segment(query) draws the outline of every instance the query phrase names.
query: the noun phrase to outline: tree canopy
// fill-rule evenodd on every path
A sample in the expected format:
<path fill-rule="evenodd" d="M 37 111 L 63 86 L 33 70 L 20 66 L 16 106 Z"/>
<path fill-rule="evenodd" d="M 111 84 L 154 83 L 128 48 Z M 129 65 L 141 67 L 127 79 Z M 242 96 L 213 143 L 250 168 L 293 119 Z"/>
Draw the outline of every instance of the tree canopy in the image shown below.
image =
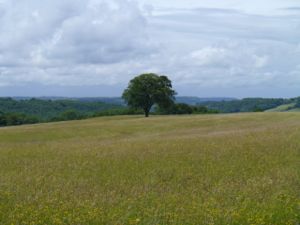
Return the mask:
<path fill-rule="evenodd" d="M 143 109 L 146 117 L 148 117 L 151 109 L 154 104 L 157 104 L 159 107 L 164 108 L 168 107 L 174 103 L 174 97 L 176 93 L 172 88 L 172 84 L 168 77 L 164 76 L 160 76 L 153 73 L 143 74 L 138 76 L 131 80 L 127 88 L 124 92 L 122 97 L 130 107 Z"/>

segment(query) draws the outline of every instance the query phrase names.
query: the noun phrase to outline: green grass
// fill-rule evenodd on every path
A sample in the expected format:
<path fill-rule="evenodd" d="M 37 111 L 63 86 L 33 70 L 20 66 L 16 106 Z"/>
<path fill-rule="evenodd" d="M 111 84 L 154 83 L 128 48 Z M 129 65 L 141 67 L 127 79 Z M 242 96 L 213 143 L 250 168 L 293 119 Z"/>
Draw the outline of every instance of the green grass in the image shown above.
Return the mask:
<path fill-rule="evenodd" d="M 290 110 L 288 111 L 290 112 L 300 112 L 300 108 L 294 108 Z"/>
<path fill-rule="evenodd" d="M 289 111 L 295 107 L 296 103 L 289 103 L 291 104 L 287 104 L 281 105 L 277 107 L 266 111 L 267 112 L 282 112 Z"/>
<path fill-rule="evenodd" d="M 70 224 L 74 225 L 125 224 L 241 224 L 288 224 L 295 225 L 300 222 L 300 113 L 254 113 L 250 114 L 191 116 L 152 117 L 148 119 L 140 117 L 111 117 L 79 121 L 4 128 L 0 130 L 0 224 L 40 225 L 45 224 Z"/>

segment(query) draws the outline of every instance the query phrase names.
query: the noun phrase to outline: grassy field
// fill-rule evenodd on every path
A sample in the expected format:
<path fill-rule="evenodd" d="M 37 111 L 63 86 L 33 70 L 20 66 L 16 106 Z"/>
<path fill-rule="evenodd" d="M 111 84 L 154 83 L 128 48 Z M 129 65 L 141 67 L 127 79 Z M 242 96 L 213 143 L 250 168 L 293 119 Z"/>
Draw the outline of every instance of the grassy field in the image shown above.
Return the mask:
<path fill-rule="evenodd" d="M 296 103 L 289 103 L 291 104 L 287 104 L 281 105 L 277 107 L 266 111 L 267 112 L 280 112 L 293 111 L 290 109 L 293 109 L 296 105 Z M 298 110 L 298 108 L 295 109 Z"/>
<path fill-rule="evenodd" d="M 16 225 L 69 224 L 73 225 L 124 224 L 217 224 L 234 224 L 238 225 L 249 224 L 288 224 L 295 225 L 300 223 L 300 113 L 254 113 L 252 114 L 154 117 L 147 119 L 140 117 L 112 117 L 70 122 L 4 128 L 0 129 L 0 225 Z"/>

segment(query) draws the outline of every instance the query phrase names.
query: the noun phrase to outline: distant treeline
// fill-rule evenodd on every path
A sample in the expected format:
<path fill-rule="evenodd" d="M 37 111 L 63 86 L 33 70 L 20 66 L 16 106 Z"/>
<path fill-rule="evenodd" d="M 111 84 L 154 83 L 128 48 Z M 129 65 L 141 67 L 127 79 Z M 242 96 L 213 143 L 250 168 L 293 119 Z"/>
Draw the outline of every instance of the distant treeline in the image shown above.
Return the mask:
<path fill-rule="evenodd" d="M 80 114 L 89 116 L 95 112 L 113 109 L 126 108 L 123 106 L 118 105 L 100 102 L 85 102 L 73 100 L 54 100 L 56 101 L 50 100 L 33 99 L 23 100 L 15 100 L 11 98 L 0 98 L 0 111 L 4 113 L 21 113 L 39 118 L 39 120 L 44 121 L 48 121 L 56 117 L 61 116 L 64 112 L 71 111 L 75 111 Z"/>
<path fill-rule="evenodd" d="M 39 118 L 35 116 L 31 116 L 21 113 L 6 113 L 0 112 L 0 126 L 10 126 L 28 124 L 33 124 L 38 123 L 40 122 Z"/>
<path fill-rule="evenodd" d="M 131 109 L 123 105 L 113 104 L 109 103 L 108 99 L 106 103 L 91 100 L 87 101 L 73 100 L 53 100 L 31 99 L 25 99 L 17 100 L 10 98 L 0 98 L 0 126 L 10 126 L 15 125 L 30 124 L 59 121 L 78 120 L 96 117 L 106 116 L 129 115 L 142 115 L 144 111 L 140 110 Z M 295 103 L 293 108 L 300 108 L 300 98 L 286 99 L 247 98 L 240 100 L 226 100 L 218 102 L 214 101 L 210 101 L 198 104 L 199 105 L 191 105 L 184 103 L 177 103 L 166 109 L 161 109 L 158 107 L 154 107 L 151 112 L 151 114 L 158 115 L 170 115 L 193 114 L 231 113 L 240 112 L 259 112 L 274 108 L 284 104 L 288 104 Z"/>
<path fill-rule="evenodd" d="M 210 109 L 205 106 L 200 106 L 202 105 L 196 106 L 190 105 L 183 103 L 177 103 L 166 109 L 162 109 L 158 107 L 154 109 L 154 114 L 161 115 L 175 115 L 194 114 L 212 114 L 219 113 L 219 111 L 214 109 Z"/>
<path fill-rule="evenodd" d="M 120 108 L 118 109 L 111 109 L 97 112 L 83 113 L 80 112 L 75 110 L 68 110 L 63 112 L 58 115 L 51 118 L 47 119 L 41 117 L 29 115 L 22 113 L 9 112 L 9 113 L 0 112 L 0 127 L 7 126 L 12 126 L 30 124 L 53 122 L 65 121 L 78 120 L 86 119 L 96 117 L 106 116 L 127 115 L 138 115 L 143 113 L 141 111 L 127 108 Z"/>
<path fill-rule="evenodd" d="M 217 110 L 223 113 L 228 113 L 247 112 L 260 112 L 275 108 L 281 105 L 285 104 L 296 103 L 300 106 L 300 98 L 289 99 L 285 99 L 279 98 L 280 99 L 251 98 L 244 98 L 246 99 L 229 101 L 213 102 L 209 102 L 201 103 L 202 106 L 205 106 L 211 109 Z"/>
<path fill-rule="evenodd" d="M 52 100 L 30 99 L 15 100 L 11 98 L 0 98 L 0 126 L 8 126 L 28 124 L 74 120 L 78 120 L 96 117 L 106 116 L 129 115 L 139 115 L 143 114 L 143 111 L 129 108 L 123 105 L 118 105 L 100 102 L 69 100 Z M 151 113 L 155 115 L 185 114 L 198 114 L 217 113 L 217 110 L 210 110 L 204 106 L 192 106 L 182 103 L 178 103 L 166 110 L 162 110 L 158 108 L 154 108 Z"/>
<path fill-rule="evenodd" d="M 295 101 L 296 105 L 295 103 L 295 108 L 300 108 L 300 97 L 298 98 L 296 98 Z"/>

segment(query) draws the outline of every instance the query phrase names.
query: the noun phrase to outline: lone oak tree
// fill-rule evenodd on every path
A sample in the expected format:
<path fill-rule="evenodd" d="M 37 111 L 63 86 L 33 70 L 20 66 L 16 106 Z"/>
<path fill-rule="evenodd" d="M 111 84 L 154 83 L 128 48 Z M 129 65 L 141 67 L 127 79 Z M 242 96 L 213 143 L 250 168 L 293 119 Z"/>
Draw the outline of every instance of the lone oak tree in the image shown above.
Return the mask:
<path fill-rule="evenodd" d="M 174 97 L 176 93 L 172 88 L 172 84 L 168 77 L 164 76 L 160 76 L 154 73 L 144 74 L 138 76 L 131 80 L 127 88 L 124 92 L 122 97 L 130 107 L 135 108 L 141 108 L 144 112 L 147 118 L 151 109 L 154 104 L 158 105 L 162 108 L 166 108 L 173 104 L 174 104 Z"/>

